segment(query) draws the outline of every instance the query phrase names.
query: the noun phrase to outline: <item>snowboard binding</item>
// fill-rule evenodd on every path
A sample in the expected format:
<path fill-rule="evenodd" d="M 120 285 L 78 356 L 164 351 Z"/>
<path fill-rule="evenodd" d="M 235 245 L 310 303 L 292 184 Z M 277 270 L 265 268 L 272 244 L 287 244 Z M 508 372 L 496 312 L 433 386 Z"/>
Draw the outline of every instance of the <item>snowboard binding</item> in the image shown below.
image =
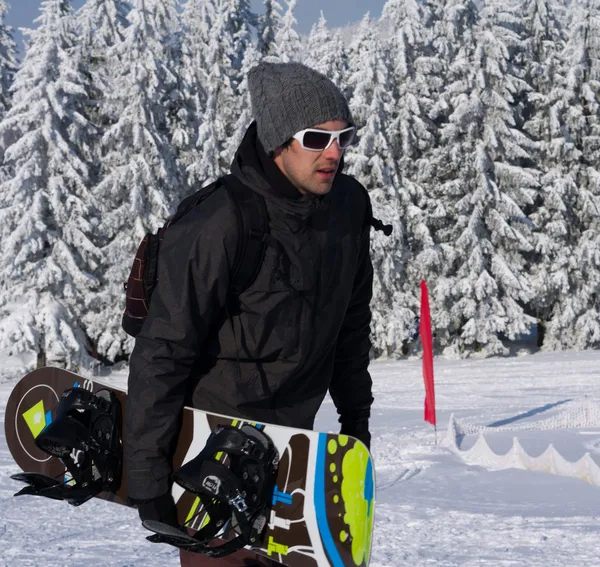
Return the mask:
<path fill-rule="evenodd" d="M 39 449 L 61 460 L 71 478 L 60 481 L 55 478 L 37 473 L 23 473 L 12 475 L 13 479 L 27 483 L 25 487 L 15 495 L 36 495 L 58 500 L 65 500 L 76 507 L 103 491 L 116 492 L 120 486 L 122 465 L 121 410 L 120 403 L 114 393 L 104 390 L 94 393 L 84 389 L 75 387 L 64 391 L 56 411 L 56 418 L 35 438 L 35 443 Z"/>
<path fill-rule="evenodd" d="M 247 545 L 257 546 L 268 522 L 279 459 L 278 452 L 269 437 L 252 425 L 243 425 L 240 429 L 228 426 L 220 426 L 212 432 L 204 449 L 193 459 L 181 467 L 173 476 L 173 480 L 186 490 L 198 496 L 207 515 L 200 530 L 189 536 L 185 525 L 177 527 L 153 521 L 145 521 L 142 525 L 155 534 L 146 538 L 153 543 L 167 543 L 187 551 L 199 553 L 212 557 L 221 557 L 232 553 Z M 235 535 L 220 545 L 216 545 L 219 532 L 224 535 L 231 532 Z M 226 454 L 225 464 L 217 459 L 216 454 Z"/>

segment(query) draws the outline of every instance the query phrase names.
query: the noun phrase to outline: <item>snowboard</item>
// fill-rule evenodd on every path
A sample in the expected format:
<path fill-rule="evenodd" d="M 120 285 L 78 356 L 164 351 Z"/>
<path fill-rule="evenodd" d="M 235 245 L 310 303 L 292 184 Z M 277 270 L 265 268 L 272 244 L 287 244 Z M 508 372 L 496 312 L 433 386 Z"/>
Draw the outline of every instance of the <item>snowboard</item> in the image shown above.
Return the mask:
<path fill-rule="evenodd" d="M 212 430 L 220 426 L 240 427 L 248 423 L 262 431 L 272 440 L 279 453 L 279 463 L 268 524 L 260 542 L 248 550 L 290 567 L 367 567 L 369 562 L 374 513 L 375 475 L 371 456 L 365 445 L 352 437 L 267 424 L 252 423 L 233 417 L 209 413 L 185 407 L 178 443 L 172 464 L 174 472 L 201 452 Z M 63 369 L 48 367 L 35 370 L 23 377 L 15 386 L 7 402 L 5 417 L 5 430 L 8 447 L 18 466 L 26 473 L 39 473 L 69 482 L 66 469 L 61 460 L 40 450 L 34 441 L 47 424 L 51 423 L 62 393 L 67 389 L 77 387 L 93 392 L 108 390 L 114 393 L 125 411 L 126 392 L 107 383 L 83 377 Z M 174 484 L 173 494 L 177 507 L 179 523 L 199 531 L 205 519 L 199 497 Z M 102 492 L 96 496 L 119 505 L 126 505 L 127 486 L 124 474 L 116 492 Z"/>

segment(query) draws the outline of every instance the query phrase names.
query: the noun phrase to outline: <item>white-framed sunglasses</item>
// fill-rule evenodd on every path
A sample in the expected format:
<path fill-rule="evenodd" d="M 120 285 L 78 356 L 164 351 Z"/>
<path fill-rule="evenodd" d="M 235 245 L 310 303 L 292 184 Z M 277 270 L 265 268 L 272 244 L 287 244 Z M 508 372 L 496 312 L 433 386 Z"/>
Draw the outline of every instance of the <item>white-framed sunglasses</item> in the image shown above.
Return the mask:
<path fill-rule="evenodd" d="M 304 149 L 317 152 L 323 151 L 330 147 L 336 139 L 341 150 L 349 147 L 354 139 L 356 131 L 356 127 L 352 126 L 341 130 L 333 131 L 309 128 L 296 133 L 292 138 L 299 142 Z"/>

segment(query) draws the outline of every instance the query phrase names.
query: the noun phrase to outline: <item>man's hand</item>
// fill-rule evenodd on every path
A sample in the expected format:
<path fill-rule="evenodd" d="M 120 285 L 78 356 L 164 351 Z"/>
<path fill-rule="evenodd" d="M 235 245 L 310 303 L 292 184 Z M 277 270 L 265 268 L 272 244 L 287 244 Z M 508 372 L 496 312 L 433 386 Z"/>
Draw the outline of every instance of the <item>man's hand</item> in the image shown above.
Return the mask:
<path fill-rule="evenodd" d="M 371 436 L 369 430 L 369 418 L 370 410 L 363 411 L 348 415 L 343 415 L 340 417 L 341 429 L 340 433 L 344 435 L 348 435 L 356 438 L 366 445 L 370 449 Z"/>

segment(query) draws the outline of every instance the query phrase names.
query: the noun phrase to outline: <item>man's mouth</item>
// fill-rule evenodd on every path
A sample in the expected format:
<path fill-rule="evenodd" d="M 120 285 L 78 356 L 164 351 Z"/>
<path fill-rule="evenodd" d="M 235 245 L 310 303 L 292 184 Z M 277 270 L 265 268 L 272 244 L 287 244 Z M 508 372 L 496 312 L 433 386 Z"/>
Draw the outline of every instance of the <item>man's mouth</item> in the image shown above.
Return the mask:
<path fill-rule="evenodd" d="M 324 167 L 326 168 L 321 168 L 317 170 L 317 174 L 318 173 L 320 177 L 327 179 L 332 178 L 335 174 L 337 170 L 337 167 Z"/>

